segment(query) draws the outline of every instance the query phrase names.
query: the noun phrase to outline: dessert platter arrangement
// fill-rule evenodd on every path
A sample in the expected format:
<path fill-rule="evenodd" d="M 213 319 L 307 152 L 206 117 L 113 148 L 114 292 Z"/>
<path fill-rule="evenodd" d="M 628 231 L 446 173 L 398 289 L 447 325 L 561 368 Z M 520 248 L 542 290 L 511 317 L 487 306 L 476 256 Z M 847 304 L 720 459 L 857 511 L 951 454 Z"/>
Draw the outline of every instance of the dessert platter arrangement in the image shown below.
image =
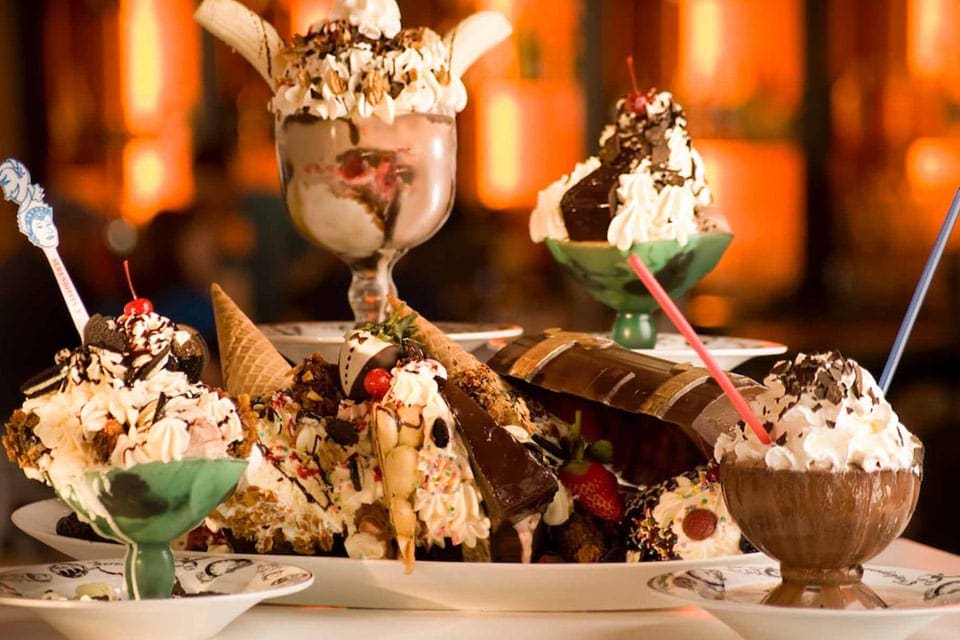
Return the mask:
<path fill-rule="evenodd" d="M 399 297 L 390 270 L 405 252 L 432 237 L 450 213 L 455 191 L 456 114 L 467 102 L 462 76 L 477 58 L 512 32 L 503 15 L 485 11 L 469 17 L 443 38 L 428 28 L 402 28 L 394 0 L 338 0 L 330 16 L 285 43 L 265 21 L 233 0 L 203 0 L 196 20 L 253 64 L 271 87 L 283 200 L 293 222 L 307 238 L 342 258 L 352 271 L 353 322 L 257 326 L 216 283 L 211 283 L 224 388 L 199 380 L 209 352 L 201 336 L 137 295 L 126 263 L 132 299 L 116 316 L 88 315 L 58 254 L 53 212 L 24 166 L 12 158 L 0 165 L 0 187 L 18 207 L 18 229 L 49 258 L 80 339 L 56 354 L 51 367 L 23 383 L 24 404 L 6 419 L 1 445 L 28 477 L 52 486 L 59 498 L 24 506 L 12 516 L 16 526 L 77 561 L 0 570 L 0 605 L 30 607 L 69 638 L 103 637 L 104 622 L 189 619 L 191 607 L 215 612 L 175 636 L 209 638 L 258 601 L 368 608 L 497 611 L 639 610 L 695 604 L 748 636 L 769 616 L 793 615 L 783 638 L 816 622 L 870 630 L 870 637 L 902 637 L 936 617 L 960 611 L 960 577 L 866 564 L 906 529 L 921 487 L 923 449 L 884 397 L 928 283 L 960 208 L 954 201 L 881 380 L 835 349 L 779 361 L 761 382 L 729 372 L 739 358 L 783 353 L 784 344 L 731 339 L 713 349 L 695 334 L 674 302 L 715 266 L 733 237 L 724 219 L 707 211 L 711 198 L 702 160 L 689 139 L 683 109 L 668 92 L 635 90 L 621 99 L 594 155 L 540 192 L 529 234 L 618 316 L 612 333 L 585 334 L 555 329 L 525 336 L 519 326 L 444 326 L 420 315 Z M 679 333 L 658 336 L 651 314 L 661 309 Z M 474 355 L 480 344 L 496 349 L 486 362 Z"/>

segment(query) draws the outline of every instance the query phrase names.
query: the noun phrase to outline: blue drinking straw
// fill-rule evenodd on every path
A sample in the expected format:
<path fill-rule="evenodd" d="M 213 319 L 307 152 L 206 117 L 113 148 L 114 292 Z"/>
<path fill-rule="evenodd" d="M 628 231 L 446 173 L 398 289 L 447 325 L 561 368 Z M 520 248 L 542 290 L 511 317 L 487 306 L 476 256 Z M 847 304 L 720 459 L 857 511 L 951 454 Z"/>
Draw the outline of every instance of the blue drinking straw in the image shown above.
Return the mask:
<path fill-rule="evenodd" d="M 951 205 L 917 285 L 879 381 L 879 385 L 885 395 L 888 391 L 891 380 L 900 360 L 934 274 L 941 258 L 946 245 L 960 213 L 960 189 L 957 189 Z"/>

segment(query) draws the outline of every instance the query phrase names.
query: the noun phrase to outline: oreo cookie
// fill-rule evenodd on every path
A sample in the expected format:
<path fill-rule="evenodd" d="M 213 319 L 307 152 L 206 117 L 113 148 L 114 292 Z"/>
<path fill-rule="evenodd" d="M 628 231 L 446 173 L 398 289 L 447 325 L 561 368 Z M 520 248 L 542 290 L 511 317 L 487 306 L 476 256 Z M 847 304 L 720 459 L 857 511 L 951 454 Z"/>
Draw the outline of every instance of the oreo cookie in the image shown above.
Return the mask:
<path fill-rule="evenodd" d="M 119 328 L 114 318 L 95 313 L 89 319 L 84 328 L 83 343 L 121 353 L 126 349 L 126 340 Z"/>
<path fill-rule="evenodd" d="M 28 398 L 33 398 L 58 389 L 63 385 L 68 375 L 69 367 L 64 365 L 49 368 L 32 377 L 22 384 L 19 390 Z"/>

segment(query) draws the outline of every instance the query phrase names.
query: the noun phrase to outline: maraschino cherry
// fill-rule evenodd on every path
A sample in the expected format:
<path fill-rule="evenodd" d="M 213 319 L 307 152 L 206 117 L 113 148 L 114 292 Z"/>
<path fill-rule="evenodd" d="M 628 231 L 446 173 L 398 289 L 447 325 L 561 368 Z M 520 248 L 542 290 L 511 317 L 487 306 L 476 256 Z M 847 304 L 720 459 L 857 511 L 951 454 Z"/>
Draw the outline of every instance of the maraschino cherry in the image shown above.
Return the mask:
<path fill-rule="evenodd" d="M 152 302 L 146 298 L 138 297 L 133 286 L 128 261 L 124 260 L 123 265 L 127 280 L 133 299 L 124 306 L 124 314 L 129 316 L 147 314 L 153 312 L 154 308 Z"/>
<path fill-rule="evenodd" d="M 633 88 L 633 92 L 627 95 L 625 104 L 627 109 L 633 113 L 639 115 L 645 113 L 646 106 L 648 102 L 648 96 L 639 90 L 636 78 L 633 56 L 627 56 L 626 61 L 628 67 Z"/>
<path fill-rule="evenodd" d="M 384 368 L 374 368 L 367 372 L 364 378 L 363 385 L 366 392 L 376 399 L 380 399 L 388 392 L 392 378 L 391 373 Z"/>

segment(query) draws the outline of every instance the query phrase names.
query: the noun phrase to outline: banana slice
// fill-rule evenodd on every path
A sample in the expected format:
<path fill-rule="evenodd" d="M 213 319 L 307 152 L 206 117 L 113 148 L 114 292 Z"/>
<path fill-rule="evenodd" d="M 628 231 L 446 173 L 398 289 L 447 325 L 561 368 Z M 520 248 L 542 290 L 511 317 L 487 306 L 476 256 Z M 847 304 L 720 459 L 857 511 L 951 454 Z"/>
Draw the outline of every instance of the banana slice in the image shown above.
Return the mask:
<path fill-rule="evenodd" d="M 451 53 L 450 72 L 457 77 L 461 77 L 476 60 L 487 51 L 508 37 L 512 32 L 512 26 L 504 15 L 495 11 L 480 11 L 469 16 L 459 23 L 444 37 L 444 41 Z"/>
<path fill-rule="evenodd" d="M 231 47 L 248 61 L 268 83 L 272 89 L 276 89 L 274 75 L 280 72 L 278 56 L 284 45 L 275 28 L 245 6 L 235 0 L 203 0 L 194 15 L 195 21 L 215 36 Z"/>

